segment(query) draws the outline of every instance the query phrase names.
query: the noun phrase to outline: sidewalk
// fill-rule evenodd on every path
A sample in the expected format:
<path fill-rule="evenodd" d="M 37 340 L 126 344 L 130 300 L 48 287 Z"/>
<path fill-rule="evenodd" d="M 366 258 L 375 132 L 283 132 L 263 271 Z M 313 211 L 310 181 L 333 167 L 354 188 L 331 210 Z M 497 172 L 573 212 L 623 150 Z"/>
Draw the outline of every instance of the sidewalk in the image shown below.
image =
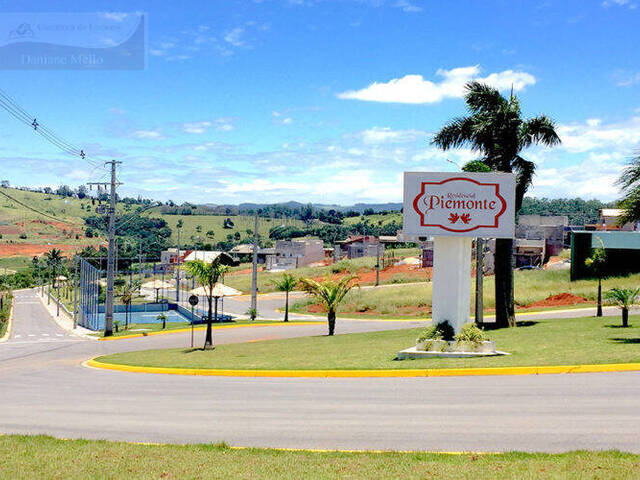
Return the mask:
<path fill-rule="evenodd" d="M 55 323 L 66 331 L 75 335 L 95 341 L 97 338 L 91 335 L 97 333 L 78 325 L 75 329 L 73 319 L 62 306 L 59 311 L 59 315 L 56 315 L 57 311 L 57 306 L 54 297 L 49 305 L 47 303 L 47 294 L 41 295 L 39 287 L 35 289 L 37 296 Z"/>

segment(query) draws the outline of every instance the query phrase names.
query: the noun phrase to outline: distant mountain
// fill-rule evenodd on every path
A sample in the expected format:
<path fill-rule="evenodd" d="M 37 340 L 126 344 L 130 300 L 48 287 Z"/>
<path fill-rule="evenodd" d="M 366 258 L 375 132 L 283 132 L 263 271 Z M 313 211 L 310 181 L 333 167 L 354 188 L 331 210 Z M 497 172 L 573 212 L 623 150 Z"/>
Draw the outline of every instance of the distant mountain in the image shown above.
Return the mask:
<path fill-rule="evenodd" d="M 258 209 L 263 209 L 275 206 L 285 207 L 293 210 L 303 208 L 309 204 L 295 201 L 287 201 L 289 202 L 267 203 L 242 203 L 237 205 L 229 204 L 218 205 L 210 203 L 203 205 L 216 211 L 226 211 L 235 212 L 252 211 Z M 358 203 L 348 206 L 333 204 L 319 204 L 313 203 L 312 206 L 317 209 L 331 210 L 332 209 L 343 212 L 350 211 L 354 211 L 361 213 L 369 209 L 373 209 L 376 213 L 382 211 L 400 211 L 402 208 L 402 203 L 393 203 Z"/>

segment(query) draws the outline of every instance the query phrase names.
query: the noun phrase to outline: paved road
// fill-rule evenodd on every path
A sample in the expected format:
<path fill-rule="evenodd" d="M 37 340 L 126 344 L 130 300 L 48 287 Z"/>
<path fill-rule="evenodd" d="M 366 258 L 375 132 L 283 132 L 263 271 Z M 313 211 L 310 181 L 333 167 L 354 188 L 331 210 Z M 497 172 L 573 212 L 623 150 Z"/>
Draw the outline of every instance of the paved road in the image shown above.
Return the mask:
<path fill-rule="evenodd" d="M 46 433 L 58 436 L 165 442 L 227 442 L 234 445 L 323 448 L 505 451 L 510 450 L 561 451 L 579 448 L 599 449 L 612 448 L 640 452 L 640 373 L 589 374 L 497 377 L 369 379 L 330 379 L 189 377 L 139 374 L 97 370 L 81 367 L 80 362 L 93 355 L 117 351 L 187 345 L 188 335 L 176 334 L 100 343 L 68 336 L 53 323 L 44 309 L 30 292 L 16 293 L 15 326 L 11 340 L 0 346 L 0 432 Z M 284 326 L 216 331 L 216 342 L 223 343 L 324 333 L 324 326 Z M 407 322 L 340 322 L 337 329 L 342 332 L 405 327 Z"/>

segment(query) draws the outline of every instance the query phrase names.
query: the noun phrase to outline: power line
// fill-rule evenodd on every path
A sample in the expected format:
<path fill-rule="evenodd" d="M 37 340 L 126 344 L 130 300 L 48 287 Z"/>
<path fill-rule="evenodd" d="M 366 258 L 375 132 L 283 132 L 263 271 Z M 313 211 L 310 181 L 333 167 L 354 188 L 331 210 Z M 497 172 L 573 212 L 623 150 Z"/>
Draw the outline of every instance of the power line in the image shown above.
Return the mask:
<path fill-rule="evenodd" d="M 93 165 L 100 165 L 97 161 L 87 155 L 84 151 L 61 137 L 37 120 L 37 116 L 32 115 L 27 112 L 10 96 L 0 88 L 0 107 L 16 119 L 32 129 L 50 143 L 67 154 L 78 157 Z"/>

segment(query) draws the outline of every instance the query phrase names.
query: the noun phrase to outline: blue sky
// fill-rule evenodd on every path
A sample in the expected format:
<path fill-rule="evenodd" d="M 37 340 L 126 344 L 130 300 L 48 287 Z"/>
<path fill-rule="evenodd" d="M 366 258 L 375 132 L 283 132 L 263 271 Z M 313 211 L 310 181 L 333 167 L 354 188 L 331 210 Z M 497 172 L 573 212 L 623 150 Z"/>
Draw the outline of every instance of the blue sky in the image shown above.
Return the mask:
<path fill-rule="evenodd" d="M 217 203 L 299 201 L 339 203 L 402 201 L 401 173 L 406 170 L 450 170 L 476 156 L 468 150 L 441 152 L 428 144 L 433 133 L 451 118 L 464 113 L 463 84 L 470 79 L 482 79 L 506 91 L 514 85 L 526 115 L 545 113 L 557 121 L 563 144 L 553 150 L 534 148 L 524 154 L 539 164 L 531 195 L 615 199 L 619 193 L 613 183 L 627 159 L 640 147 L 640 51 L 637 47 L 640 18 L 638 0 L 514 1 L 306 0 L 220 1 L 200 2 L 55 2 L 0 6 L 0 42 L 21 11 L 34 22 L 32 14 L 82 12 L 115 26 L 134 21 L 136 12 L 144 12 L 148 17 L 147 66 L 142 70 L 1 70 L 0 87 L 51 129 L 99 160 L 122 160 L 123 194 L 181 201 Z M 61 152 L 0 109 L 2 177 L 17 185 L 73 185 L 103 178 L 105 171 Z M 51 41 L 69 44 L 95 41 L 61 33 Z"/>

